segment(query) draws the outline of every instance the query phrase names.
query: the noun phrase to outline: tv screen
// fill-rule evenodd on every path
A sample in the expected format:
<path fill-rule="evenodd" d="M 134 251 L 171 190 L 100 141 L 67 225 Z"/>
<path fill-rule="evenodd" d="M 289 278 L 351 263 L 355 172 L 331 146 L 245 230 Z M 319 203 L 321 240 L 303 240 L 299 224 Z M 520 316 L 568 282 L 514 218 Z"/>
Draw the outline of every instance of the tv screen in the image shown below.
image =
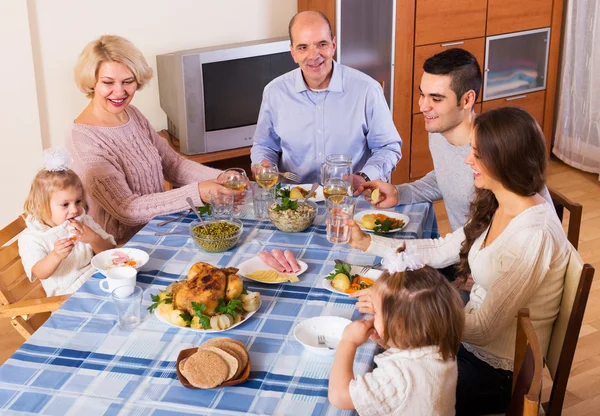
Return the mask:
<path fill-rule="evenodd" d="M 204 89 L 205 121 L 206 132 L 246 126 L 256 124 L 261 103 L 263 90 L 266 85 L 275 78 L 298 67 L 288 51 L 275 54 L 203 64 L 202 69 Z"/>

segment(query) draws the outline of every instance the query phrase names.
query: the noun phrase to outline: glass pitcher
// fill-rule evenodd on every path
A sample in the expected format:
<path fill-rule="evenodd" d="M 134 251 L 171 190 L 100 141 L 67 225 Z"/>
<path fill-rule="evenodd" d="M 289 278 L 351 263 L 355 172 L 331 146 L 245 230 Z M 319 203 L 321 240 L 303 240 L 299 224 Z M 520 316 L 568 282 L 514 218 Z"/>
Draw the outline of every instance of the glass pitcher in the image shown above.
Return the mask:
<path fill-rule="evenodd" d="M 342 197 L 348 194 L 351 190 L 352 160 L 351 156 L 340 154 L 327 155 L 325 162 L 321 164 L 321 183 L 323 186 L 323 191 L 326 199 L 331 196 L 335 196 Z"/>

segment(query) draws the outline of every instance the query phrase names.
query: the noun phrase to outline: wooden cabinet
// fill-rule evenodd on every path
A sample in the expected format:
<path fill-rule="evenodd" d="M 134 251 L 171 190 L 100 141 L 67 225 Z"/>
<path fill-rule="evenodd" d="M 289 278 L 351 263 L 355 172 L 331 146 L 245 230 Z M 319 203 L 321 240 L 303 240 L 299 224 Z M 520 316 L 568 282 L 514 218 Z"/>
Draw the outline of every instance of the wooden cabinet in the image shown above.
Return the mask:
<path fill-rule="evenodd" d="M 423 46 L 416 47 L 414 53 L 414 60 L 413 99 L 413 114 L 420 112 L 418 101 L 420 94 L 419 88 L 420 82 L 423 72 L 423 63 L 430 57 L 445 50 L 453 48 L 459 48 L 464 49 L 472 53 L 480 64 L 480 68 L 483 74 L 483 67 L 485 55 L 484 53 L 485 45 L 485 38 L 481 38 Z M 480 93 L 477 100 L 480 103 L 482 94 Z"/>
<path fill-rule="evenodd" d="M 410 178 L 418 178 L 423 176 L 433 169 L 433 164 L 428 143 L 428 132 L 426 131 L 422 113 L 413 115 L 412 120 L 412 129 L 411 152 L 410 154 L 411 162 Z M 478 114 L 482 112 L 482 105 L 479 103 L 475 105 L 475 113 Z"/>
<path fill-rule="evenodd" d="M 500 34 L 534 29 L 551 26 L 552 14 L 552 1 L 546 0 L 488 0 L 487 26 L 486 33 L 488 36 Z"/>
<path fill-rule="evenodd" d="M 471 38 L 481 37 L 485 35 L 486 17 L 486 8 L 487 0 L 416 0 L 415 45 L 424 45 Z"/>

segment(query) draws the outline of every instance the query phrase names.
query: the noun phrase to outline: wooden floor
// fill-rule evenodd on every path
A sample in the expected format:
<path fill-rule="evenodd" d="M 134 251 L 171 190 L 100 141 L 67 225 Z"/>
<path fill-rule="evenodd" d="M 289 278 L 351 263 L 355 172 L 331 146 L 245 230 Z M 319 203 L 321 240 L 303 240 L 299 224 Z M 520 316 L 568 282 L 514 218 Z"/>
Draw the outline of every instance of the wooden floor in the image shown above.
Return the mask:
<path fill-rule="evenodd" d="M 596 271 L 579 341 L 567 390 L 563 414 L 569 416 L 600 415 L 600 183 L 597 175 L 582 172 L 553 159 L 550 166 L 548 184 L 571 199 L 583 205 L 583 216 L 579 246 L 579 250 L 584 261 L 593 265 Z M 0 319 L 0 363 L 4 362 L 24 341 L 11 326 L 8 319 Z M 450 230 L 443 203 L 436 203 L 435 207 L 441 234 L 445 235 Z M 551 386 L 551 380 L 547 374 L 544 380 L 543 400 L 547 401 Z"/>

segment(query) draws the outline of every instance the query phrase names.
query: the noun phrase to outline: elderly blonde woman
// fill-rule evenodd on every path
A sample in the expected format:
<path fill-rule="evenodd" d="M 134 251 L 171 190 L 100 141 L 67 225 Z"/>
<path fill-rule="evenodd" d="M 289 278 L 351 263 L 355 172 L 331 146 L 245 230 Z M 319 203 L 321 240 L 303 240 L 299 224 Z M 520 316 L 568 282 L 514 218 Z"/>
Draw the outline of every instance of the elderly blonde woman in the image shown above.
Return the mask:
<path fill-rule="evenodd" d="M 78 87 L 91 101 L 75 120 L 67 144 L 73 156 L 73 168 L 81 178 L 89 194 L 89 213 L 104 229 L 121 243 L 126 241 L 147 222 L 156 216 L 181 211 L 187 208 L 186 198 L 190 197 L 198 207 L 207 202 L 209 190 L 221 188 L 230 193 L 213 179 L 221 172 L 188 160 L 176 153 L 154 130 L 147 119 L 131 103 L 136 92 L 142 89 L 152 77 L 152 71 L 140 51 L 129 40 L 116 36 L 103 36 L 85 46 L 75 68 L 75 79 Z M 164 178 L 176 185 L 174 190 L 165 191 Z"/>

